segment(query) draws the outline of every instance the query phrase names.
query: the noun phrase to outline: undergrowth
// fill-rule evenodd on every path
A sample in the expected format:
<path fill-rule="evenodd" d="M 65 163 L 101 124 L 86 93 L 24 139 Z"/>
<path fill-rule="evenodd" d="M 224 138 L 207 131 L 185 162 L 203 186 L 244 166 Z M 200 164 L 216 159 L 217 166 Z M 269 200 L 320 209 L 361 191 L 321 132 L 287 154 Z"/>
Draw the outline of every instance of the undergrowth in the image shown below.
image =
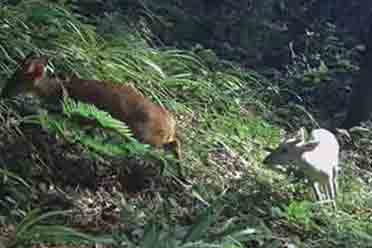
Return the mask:
<path fill-rule="evenodd" d="M 27 247 L 31 244 L 66 244 L 70 245 L 100 243 L 113 247 L 283 247 L 291 244 L 301 247 L 362 247 L 371 240 L 368 218 L 370 203 L 368 177 L 361 182 L 349 162 L 343 163 L 343 174 L 339 182 L 341 187 L 337 210 L 313 202 L 309 188 L 303 183 L 264 168 L 261 162 L 265 153 L 263 147 L 278 145 L 283 132 L 275 125 L 277 116 L 273 107 L 278 96 L 271 83 L 257 72 L 245 71 L 234 65 L 210 60 L 211 51 L 189 51 L 154 47 L 150 39 L 143 30 L 106 35 L 98 33 L 95 27 L 84 23 L 80 17 L 71 13 L 68 7 L 40 1 L 23 1 L 15 6 L 2 5 L 0 12 L 0 74 L 3 79 L 10 77 L 17 65 L 16 61 L 32 51 L 50 56 L 49 72 L 73 72 L 84 78 L 111 80 L 116 83 L 132 82 L 153 101 L 171 110 L 177 116 L 178 126 L 184 157 L 181 162 L 182 178 L 178 173 L 178 165 L 172 156 L 136 141 L 128 127 L 96 107 L 66 98 L 57 103 L 30 103 L 24 99 L 2 100 L 0 116 L 1 209 L 0 213 L 2 241 L 13 247 Z M 146 188 L 138 195 L 129 194 L 123 185 L 143 177 L 148 181 Z M 143 164 L 162 169 L 160 173 L 148 174 Z M 89 181 L 94 187 L 83 188 L 81 177 Z M 122 176 L 122 168 L 133 170 L 132 174 Z M 82 119 L 93 121 L 94 125 L 83 125 Z M 56 205 L 50 198 L 55 196 L 61 197 Z M 90 167 L 94 167 L 92 174 L 86 174 Z M 74 189 L 67 183 L 73 181 Z M 128 25 L 123 31 L 132 30 Z"/>

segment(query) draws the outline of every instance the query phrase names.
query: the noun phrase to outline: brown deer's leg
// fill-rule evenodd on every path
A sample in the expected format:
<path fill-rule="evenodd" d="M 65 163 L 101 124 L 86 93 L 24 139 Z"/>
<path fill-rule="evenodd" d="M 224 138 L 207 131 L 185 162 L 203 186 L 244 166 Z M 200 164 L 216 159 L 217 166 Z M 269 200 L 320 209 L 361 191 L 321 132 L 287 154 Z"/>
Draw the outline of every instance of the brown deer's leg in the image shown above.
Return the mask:
<path fill-rule="evenodd" d="M 181 151 L 181 147 L 180 143 L 178 139 L 175 139 L 175 140 L 168 143 L 163 146 L 165 151 L 171 151 L 175 156 L 177 160 L 181 160 L 182 158 Z"/>

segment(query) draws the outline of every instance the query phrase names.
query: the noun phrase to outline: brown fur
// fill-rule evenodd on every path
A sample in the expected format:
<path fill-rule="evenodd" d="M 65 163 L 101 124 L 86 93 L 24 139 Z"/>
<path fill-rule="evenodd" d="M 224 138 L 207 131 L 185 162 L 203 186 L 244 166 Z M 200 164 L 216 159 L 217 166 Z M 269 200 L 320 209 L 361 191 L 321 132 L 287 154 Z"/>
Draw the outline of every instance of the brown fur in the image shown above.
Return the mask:
<path fill-rule="evenodd" d="M 162 147 L 163 145 L 175 142 L 177 143 L 175 126 L 176 124 L 174 117 L 165 109 L 153 103 L 136 89 L 130 85 L 121 85 L 103 81 L 91 80 L 84 80 L 75 76 L 68 80 L 64 81 L 63 85 L 70 96 L 81 101 L 91 103 L 95 105 L 99 108 L 108 112 L 114 117 L 126 123 L 132 130 L 139 141 L 153 145 L 157 147 Z"/>
<path fill-rule="evenodd" d="M 77 76 L 68 77 L 64 76 L 53 76 L 49 78 L 44 76 L 44 78 L 36 82 L 32 82 L 32 91 L 42 97 L 50 97 L 61 96 L 62 89 L 66 89 L 69 96 L 77 100 L 88 103 L 93 104 L 100 109 L 106 111 L 116 118 L 126 123 L 133 132 L 136 138 L 141 142 L 149 144 L 159 148 L 162 147 L 167 150 L 172 150 L 175 154 L 177 159 L 181 159 L 180 143 L 176 137 L 176 122 L 172 114 L 162 107 L 151 102 L 148 98 L 143 95 L 132 85 L 124 85 L 106 81 L 91 80 L 78 78 Z M 23 93 L 19 88 L 16 94 Z M 28 85 L 31 82 L 21 82 Z M 30 87 L 24 84 L 24 88 L 30 88 Z M 28 67 L 23 69 L 27 71 Z"/>

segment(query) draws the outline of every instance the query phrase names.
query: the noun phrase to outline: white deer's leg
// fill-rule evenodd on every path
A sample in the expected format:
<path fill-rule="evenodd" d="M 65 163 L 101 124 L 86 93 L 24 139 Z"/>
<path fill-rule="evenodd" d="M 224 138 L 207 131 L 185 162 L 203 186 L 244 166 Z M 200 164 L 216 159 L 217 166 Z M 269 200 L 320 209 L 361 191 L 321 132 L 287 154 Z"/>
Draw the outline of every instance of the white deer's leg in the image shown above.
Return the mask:
<path fill-rule="evenodd" d="M 330 199 L 334 200 L 335 198 L 335 191 L 333 178 L 329 178 L 329 180 L 327 186 L 328 190 L 330 193 Z"/>
<path fill-rule="evenodd" d="M 333 199 L 332 198 L 332 190 L 329 185 L 329 184 L 328 180 L 326 184 L 323 184 L 323 186 L 325 194 L 325 200 Z"/>
<path fill-rule="evenodd" d="M 319 186 L 319 182 L 314 182 L 313 185 L 313 189 L 316 195 L 317 200 L 320 201 L 321 201 L 323 197 L 322 196 Z"/>
<path fill-rule="evenodd" d="M 332 183 L 334 191 L 334 199 L 333 204 L 335 211 L 337 207 L 336 206 L 336 200 L 338 188 L 337 182 L 338 172 L 339 172 L 338 169 L 338 164 L 336 164 L 333 168 L 332 173 L 333 171 Z"/>
<path fill-rule="evenodd" d="M 327 183 L 327 188 L 329 189 L 331 196 L 330 194 L 330 199 L 332 203 L 332 207 L 333 206 L 335 210 L 336 208 L 336 189 L 334 187 L 334 178 L 330 178 L 328 184 Z"/>
<path fill-rule="evenodd" d="M 334 191 L 334 197 L 338 196 L 337 195 L 337 191 L 338 187 L 337 182 L 337 178 L 338 174 L 337 167 L 333 167 L 332 173 L 333 173 L 332 179 L 332 183 Z"/>

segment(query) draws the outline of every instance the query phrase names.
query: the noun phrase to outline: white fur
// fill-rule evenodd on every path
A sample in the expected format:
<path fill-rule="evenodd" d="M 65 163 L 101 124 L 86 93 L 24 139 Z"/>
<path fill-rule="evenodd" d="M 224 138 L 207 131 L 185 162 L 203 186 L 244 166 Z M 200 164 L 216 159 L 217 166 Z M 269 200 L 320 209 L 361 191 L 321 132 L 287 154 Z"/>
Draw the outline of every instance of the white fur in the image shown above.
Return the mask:
<path fill-rule="evenodd" d="M 303 130 L 301 130 L 301 137 L 288 140 L 284 142 L 265 159 L 264 163 L 269 165 L 293 163 L 299 169 L 313 182 L 313 186 L 318 200 L 324 199 L 320 191 L 320 186 L 323 186 L 326 194 L 326 198 L 333 200 L 335 199 L 337 188 L 337 179 L 339 159 L 339 144 L 334 134 L 325 129 L 316 129 L 311 132 L 310 141 L 305 141 Z"/>

